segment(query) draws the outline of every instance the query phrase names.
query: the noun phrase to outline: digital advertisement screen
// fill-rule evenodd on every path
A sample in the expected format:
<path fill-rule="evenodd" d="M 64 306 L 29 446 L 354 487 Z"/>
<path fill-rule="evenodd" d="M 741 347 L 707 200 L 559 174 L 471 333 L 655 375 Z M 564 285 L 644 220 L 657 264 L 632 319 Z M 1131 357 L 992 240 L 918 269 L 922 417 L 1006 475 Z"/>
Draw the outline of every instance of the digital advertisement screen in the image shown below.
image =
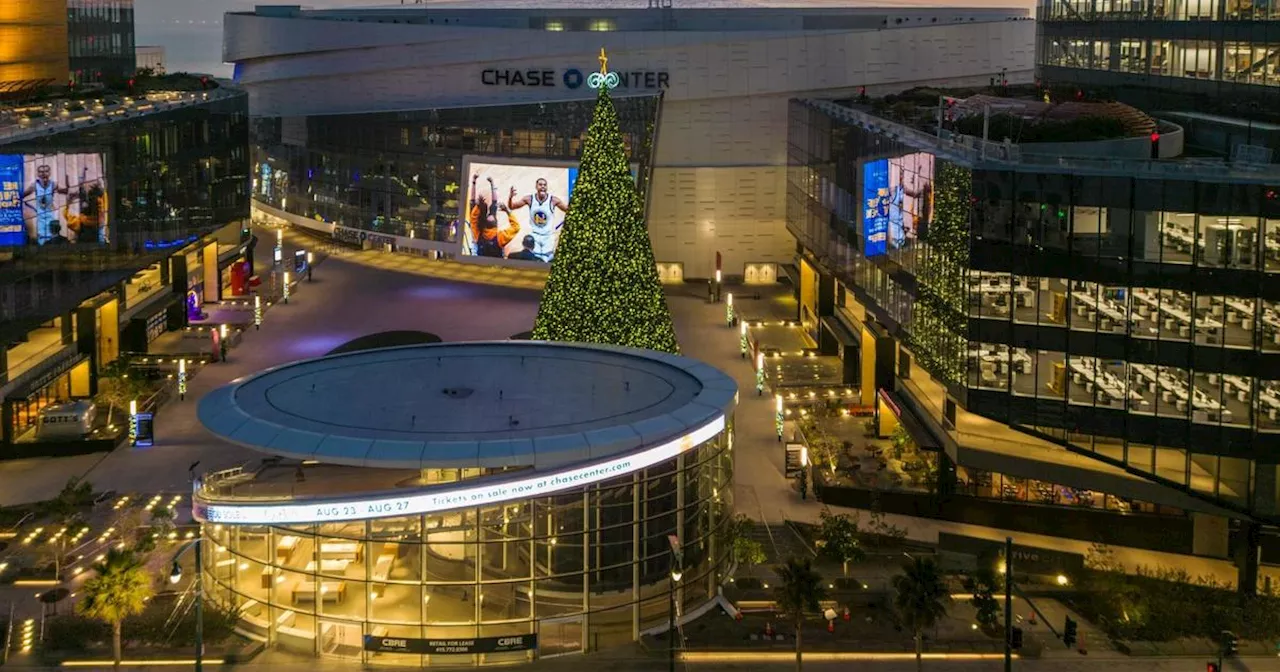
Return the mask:
<path fill-rule="evenodd" d="M 886 254 L 887 248 L 889 217 L 889 167 L 887 158 L 864 163 L 864 215 L 863 220 L 864 256 L 869 257 Z"/>
<path fill-rule="evenodd" d="M 933 210 L 933 186 L 934 156 L 922 152 L 864 163 L 864 218 L 865 256 L 874 256 L 886 253 L 888 249 L 902 248 L 918 238 L 927 227 Z"/>
<path fill-rule="evenodd" d="M 108 206 L 108 192 L 102 154 L 0 154 L 0 246 L 85 244 L 109 241 Z"/>
<path fill-rule="evenodd" d="M 465 200 L 460 202 L 464 236 L 463 253 L 467 255 L 525 261 L 549 263 L 553 260 L 578 172 L 577 164 L 560 163 L 520 164 L 479 160 L 464 161 L 466 185 Z"/>

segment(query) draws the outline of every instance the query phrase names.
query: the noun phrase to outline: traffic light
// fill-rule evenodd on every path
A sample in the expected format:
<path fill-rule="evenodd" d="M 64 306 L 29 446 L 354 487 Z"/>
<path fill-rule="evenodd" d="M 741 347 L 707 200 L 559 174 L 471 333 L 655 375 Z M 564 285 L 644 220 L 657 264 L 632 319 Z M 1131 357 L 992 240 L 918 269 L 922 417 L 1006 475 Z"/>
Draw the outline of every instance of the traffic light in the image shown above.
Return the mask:
<path fill-rule="evenodd" d="M 207 76 L 200 76 L 200 83 L 202 90 L 207 89 L 209 81 Z"/>
<path fill-rule="evenodd" d="M 1072 647 L 1076 643 L 1078 626 L 1076 622 L 1072 618 L 1068 616 L 1065 622 L 1063 634 L 1063 642 L 1068 647 Z"/>
<path fill-rule="evenodd" d="M 1011 633 L 1010 647 L 1014 650 L 1020 650 L 1023 645 L 1023 630 L 1017 627 L 1013 627 Z"/>
<path fill-rule="evenodd" d="M 1151 159 L 1155 160 L 1160 158 L 1159 149 L 1160 134 L 1157 132 L 1152 132 L 1150 135 L 1150 143 Z"/>
<path fill-rule="evenodd" d="M 1232 631 L 1222 631 L 1221 635 L 1222 655 L 1226 657 L 1238 655 L 1238 638 Z"/>
<path fill-rule="evenodd" d="M 1207 662 L 1207 672 L 1220 672 L 1219 665 L 1215 662 Z"/>

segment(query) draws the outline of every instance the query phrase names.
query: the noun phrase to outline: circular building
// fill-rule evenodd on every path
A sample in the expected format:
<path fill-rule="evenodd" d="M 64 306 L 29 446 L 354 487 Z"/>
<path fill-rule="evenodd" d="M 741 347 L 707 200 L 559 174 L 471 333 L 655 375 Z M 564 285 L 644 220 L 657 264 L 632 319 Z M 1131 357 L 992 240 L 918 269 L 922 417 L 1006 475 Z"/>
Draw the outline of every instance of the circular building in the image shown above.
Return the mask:
<path fill-rule="evenodd" d="M 194 510 L 204 529 L 203 569 L 207 596 L 239 611 L 241 630 L 281 648 L 390 665 L 456 665 L 510 663 L 543 655 L 592 650 L 632 641 L 645 632 L 666 630 L 673 607 L 686 619 L 712 604 L 730 549 L 718 536 L 731 511 L 734 381 L 713 367 L 682 357 L 623 348 L 511 341 L 419 345 L 342 354 L 288 364 L 237 380 L 202 399 L 198 418 L 216 436 L 269 454 L 261 462 L 205 475 L 195 483 Z"/>

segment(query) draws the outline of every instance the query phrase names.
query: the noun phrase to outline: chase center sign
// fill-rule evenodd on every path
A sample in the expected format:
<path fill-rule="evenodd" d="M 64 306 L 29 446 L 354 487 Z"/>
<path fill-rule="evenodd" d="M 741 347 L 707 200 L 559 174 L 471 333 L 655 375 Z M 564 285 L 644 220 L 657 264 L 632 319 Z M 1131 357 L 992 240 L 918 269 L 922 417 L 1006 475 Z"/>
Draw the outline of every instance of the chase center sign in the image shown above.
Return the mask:
<path fill-rule="evenodd" d="M 586 86 L 586 74 L 578 68 L 570 68 L 561 70 L 551 69 L 510 69 L 490 68 L 481 71 L 481 83 L 486 86 L 517 87 L 561 87 L 573 90 Z M 635 89 L 669 89 L 669 73 L 665 71 L 643 70 L 609 70 L 618 75 L 619 81 L 618 88 Z"/>

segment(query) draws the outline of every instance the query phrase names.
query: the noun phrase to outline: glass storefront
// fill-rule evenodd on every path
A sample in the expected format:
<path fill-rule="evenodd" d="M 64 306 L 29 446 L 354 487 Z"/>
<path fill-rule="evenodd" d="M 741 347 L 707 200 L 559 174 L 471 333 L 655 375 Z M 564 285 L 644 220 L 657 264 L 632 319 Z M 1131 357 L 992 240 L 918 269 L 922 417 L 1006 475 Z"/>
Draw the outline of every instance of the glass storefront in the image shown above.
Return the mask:
<path fill-rule="evenodd" d="M 732 427 L 670 461 L 602 483 L 548 497 L 428 515 L 309 525 L 271 526 L 204 525 L 208 548 L 204 555 L 207 595 L 241 614 L 241 628 L 255 637 L 288 650 L 400 666 L 498 664 L 557 654 L 607 648 L 633 642 L 638 633 L 667 623 L 671 561 L 669 534 L 678 537 L 683 551 L 683 577 L 677 586 L 681 610 L 688 611 L 713 599 L 731 550 L 718 538 L 732 507 Z M 537 634 L 538 651 L 428 655 L 366 652 L 363 638 L 456 639 L 515 636 Z M 474 470 L 423 471 L 422 484 L 480 477 Z"/>

